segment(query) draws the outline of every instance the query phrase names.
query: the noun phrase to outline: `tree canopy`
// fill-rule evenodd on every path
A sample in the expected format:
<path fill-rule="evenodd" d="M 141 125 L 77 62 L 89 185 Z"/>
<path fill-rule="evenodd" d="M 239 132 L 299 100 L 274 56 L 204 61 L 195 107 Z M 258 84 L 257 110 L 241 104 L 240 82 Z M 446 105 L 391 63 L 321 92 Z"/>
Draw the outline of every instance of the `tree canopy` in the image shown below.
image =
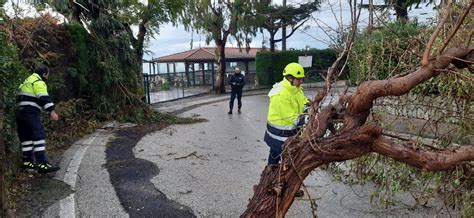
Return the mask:
<path fill-rule="evenodd" d="M 259 23 L 260 28 L 265 29 L 269 33 L 270 37 L 269 39 L 270 49 L 273 52 L 275 49 L 275 43 L 282 41 L 284 39 L 275 39 L 276 33 L 283 28 L 291 27 L 291 32 L 285 37 L 287 38 L 291 37 L 295 31 L 299 28 L 310 18 L 312 13 L 318 10 L 320 4 L 319 0 L 306 3 L 299 4 L 298 7 L 291 5 L 285 6 L 273 5 L 271 0 L 261 0 L 256 5 L 256 17 L 258 17 Z"/>
<path fill-rule="evenodd" d="M 226 69 L 225 60 L 225 48 L 229 38 L 233 38 L 239 47 L 244 45 L 249 47 L 253 36 L 255 36 L 257 28 L 255 25 L 254 8 L 254 1 L 237 0 L 233 1 L 229 0 L 188 0 L 185 2 L 186 8 L 186 15 L 182 17 L 182 23 L 189 29 L 206 34 L 206 43 L 214 41 L 216 48 L 216 52 L 218 68 L 215 89 L 217 93 L 225 93 L 224 77 Z"/>

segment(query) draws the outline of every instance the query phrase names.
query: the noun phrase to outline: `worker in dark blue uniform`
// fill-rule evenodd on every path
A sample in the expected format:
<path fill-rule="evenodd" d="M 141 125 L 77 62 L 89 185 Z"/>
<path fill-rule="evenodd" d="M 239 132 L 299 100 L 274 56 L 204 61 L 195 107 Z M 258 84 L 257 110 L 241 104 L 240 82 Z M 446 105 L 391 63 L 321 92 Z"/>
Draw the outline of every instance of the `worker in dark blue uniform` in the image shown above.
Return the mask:
<path fill-rule="evenodd" d="M 237 97 L 238 103 L 238 112 L 240 115 L 241 111 L 242 103 L 241 99 L 242 97 L 243 87 L 245 84 L 245 76 L 241 74 L 241 73 L 240 69 L 236 67 L 235 72 L 231 77 L 229 81 L 229 83 L 231 86 L 231 95 L 229 105 L 229 109 L 230 107 L 228 114 L 232 114 L 234 103 L 235 97 Z"/>
<path fill-rule="evenodd" d="M 46 156 L 45 137 L 45 130 L 40 117 L 41 110 L 48 112 L 52 121 L 58 121 L 58 116 L 54 109 L 55 107 L 48 93 L 46 84 L 49 74 L 49 68 L 41 63 L 35 70 L 35 72 L 26 79 L 19 87 L 19 92 L 17 96 L 17 104 L 18 106 L 16 114 L 17 129 L 22 148 L 23 160 L 22 168 L 30 172 L 36 171 L 39 173 L 45 173 L 59 171 L 59 167 L 53 166 L 49 163 Z"/>

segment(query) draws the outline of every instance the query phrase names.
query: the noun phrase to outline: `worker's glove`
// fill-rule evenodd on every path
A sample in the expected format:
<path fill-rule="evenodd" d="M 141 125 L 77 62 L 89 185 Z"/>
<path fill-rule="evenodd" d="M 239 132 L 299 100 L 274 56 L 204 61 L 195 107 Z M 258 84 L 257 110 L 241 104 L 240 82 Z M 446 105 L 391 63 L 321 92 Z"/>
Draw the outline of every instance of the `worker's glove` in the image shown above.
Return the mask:
<path fill-rule="evenodd" d="M 307 113 L 303 114 L 300 114 L 298 117 L 296 125 L 297 127 L 301 127 L 307 124 L 309 120 L 309 114 L 305 114 Z"/>
<path fill-rule="evenodd" d="M 303 111 L 303 113 L 309 113 L 310 107 L 309 105 L 305 105 Z"/>

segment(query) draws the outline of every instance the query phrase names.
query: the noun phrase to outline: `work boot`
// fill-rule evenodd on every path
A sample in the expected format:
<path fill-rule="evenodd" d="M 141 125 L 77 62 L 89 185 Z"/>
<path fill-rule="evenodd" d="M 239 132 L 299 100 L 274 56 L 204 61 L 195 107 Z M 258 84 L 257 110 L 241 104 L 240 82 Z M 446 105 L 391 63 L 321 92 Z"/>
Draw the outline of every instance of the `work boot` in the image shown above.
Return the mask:
<path fill-rule="evenodd" d="M 295 193 L 295 197 L 303 197 L 304 195 L 304 191 L 302 190 L 300 190 Z"/>
<path fill-rule="evenodd" d="M 27 172 L 33 173 L 31 172 L 36 172 L 37 168 L 36 170 L 36 167 L 34 163 L 29 161 L 25 161 L 20 167 L 22 169 L 26 171 Z"/>
<path fill-rule="evenodd" d="M 59 170 L 61 168 L 59 167 L 50 165 L 52 164 L 46 163 L 38 163 L 37 167 L 38 173 L 46 173 L 55 172 Z"/>

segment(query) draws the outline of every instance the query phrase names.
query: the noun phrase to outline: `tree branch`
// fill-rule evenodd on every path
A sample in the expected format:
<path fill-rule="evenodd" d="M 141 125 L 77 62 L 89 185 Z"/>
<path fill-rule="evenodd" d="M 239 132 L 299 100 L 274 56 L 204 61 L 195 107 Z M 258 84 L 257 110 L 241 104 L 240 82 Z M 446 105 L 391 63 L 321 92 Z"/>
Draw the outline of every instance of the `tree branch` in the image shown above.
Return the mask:
<path fill-rule="evenodd" d="M 447 67 L 458 58 L 465 59 L 470 61 L 471 54 L 474 52 L 474 48 L 452 48 L 447 50 L 440 56 L 438 56 L 436 60 L 431 60 L 427 66 L 422 67 L 415 71 L 401 77 L 394 77 L 385 80 L 369 81 L 362 83 L 357 90 L 351 97 L 345 118 L 344 119 L 344 130 L 347 131 L 358 127 L 364 124 L 370 112 L 370 108 L 372 108 L 374 100 L 380 97 L 389 96 L 399 96 L 407 93 L 415 86 L 441 73 L 440 69 L 443 69 Z"/>
<path fill-rule="evenodd" d="M 413 149 L 408 146 L 402 146 L 387 138 L 382 137 L 376 140 L 375 140 L 372 146 L 372 150 L 375 152 L 394 159 L 401 162 L 408 164 L 425 171 L 443 171 L 465 161 L 470 161 L 474 160 L 474 145 L 464 146 L 457 149 L 451 150 L 427 151 L 418 151 Z"/>
<path fill-rule="evenodd" d="M 294 195 L 299 189 L 305 177 L 315 168 L 327 163 L 338 161 L 342 161 L 356 158 L 371 152 L 370 146 L 373 141 L 380 136 L 381 128 L 373 125 L 367 125 L 353 132 L 320 140 L 310 139 L 303 137 L 293 137 L 287 140 L 283 146 L 282 161 L 281 165 L 268 165 L 262 173 L 259 185 L 254 187 L 254 196 L 250 200 L 246 210 L 240 217 L 284 217 L 284 216 L 294 200 Z M 280 203 L 276 206 L 277 201 Z"/>
<path fill-rule="evenodd" d="M 349 36 L 347 38 L 345 42 L 345 46 L 343 52 L 341 52 L 336 60 L 331 66 L 328 70 L 323 89 L 323 91 L 318 93 L 318 94 L 311 103 L 311 106 L 314 110 L 320 103 L 324 98 L 328 94 L 331 87 L 331 82 L 332 78 L 336 71 L 339 64 L 344 57 L 347 59 L 348 58 L 347 54 L 351 51 L 353 42 L 354 42 L 355 36 L 357 32 L 357 24 L 360 17 L 361 12 L 361 8 L 356 17 L 352 18 L 351 28 L 351 32 Z"/>
<path fill-rule="evenodd" d="M 435 40 L 442 28 L 445 22 L 448 15 L 448 12 L 451 6 L 452 0 L 449 0 L 447 8 L 443 12 L 443 16 L 441 20 L 433 34 L 432 34 L 428 43 L 424 51 L 423 57 L 421 61 L 421 65 L 423 66 L 427 66 L 429 63 L 429 55 L 432 47 Z M 455 33 L 454 31 L 453 35 Z"/>
<path fill-rule="evenodd" d="M 458 21 L 454 29 L 454 30 L 451 31 L 451 33 L 445 41 L 444 44 L 439 51 L 438 54 L 441 54 L 447 46 L 458 30 L 459 28 L 462 24 L 472 8 L 474 1 L 471 1 L 469 5 L 464 9 L 464 13 L 463 14 Z"/>
<path fill-rule="evenodd" d="M 301 23 L 296 26 L 292 26 L 292 32 L 291 30 L 290 34 L 287 35 L 286 38 L 287 39 L 292 36 L 297 29 L 302 26 L 305 22 L 309 20 L 309 18 L 305 20 Z M 280 39 L 274 40 L 274 42 L 279 42 L 283 40 L 282 38 Z"/>
<path fill-rule="evenodd" d="M 373 125 L 365 125 L 356 130 L 320 140 L 303 137 L 294 137 L 287 140 L 283 147 L 282 162 L 280 165 L 270 165 L 266 167 L 262 173 L 260 181 L 258 185 L 254 187 L 254 196 L 250 200 L 246 210 L 241 217 L 283 217 L 293 202 L 295 193 L 300 189 L 304 179 L 312 170 L 324 164 L 338 161 L 342 161 L 352 159 L 374 152 L 413 166 L 425 171 L 439 171 L 447 169 L 461 163 L 474 160 L 474 146 L 465 146 L 454 150 L 420 151 L 398 144 L 381 136 L 382 130 L 379 126 Z"/>
<path fill-rule="evenodd" d="M 308 127 L 305 130 L 305 134 L 307 137 L 314 138 L 318 138 L 323 137 L 329 127 L 332 118 L 336 115 L 336 111 L 334 107 L 331 105 L 328 106 L 323 108 L 317 113 L 313 113 L 310 115 L 315 117 L 310 119 Z"/>

